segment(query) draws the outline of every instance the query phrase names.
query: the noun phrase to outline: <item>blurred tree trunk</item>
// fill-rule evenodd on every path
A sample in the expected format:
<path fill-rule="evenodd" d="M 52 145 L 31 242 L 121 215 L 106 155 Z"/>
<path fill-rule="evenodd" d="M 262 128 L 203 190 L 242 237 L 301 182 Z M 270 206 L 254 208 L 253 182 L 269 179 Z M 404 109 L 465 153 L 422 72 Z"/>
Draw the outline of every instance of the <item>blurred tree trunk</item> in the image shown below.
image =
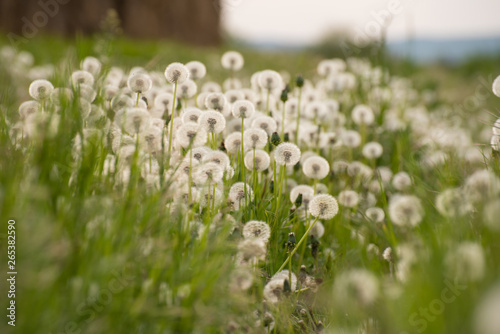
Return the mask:
<path fill-rule="evenodd" d="M 40 31 L 56 33 L 71 36 L 78 32 L 85 34 L 91 34 L 99 31 L 100 24 L 109 9 L 115 9 L 122 22 L 122 27 L 125 34 L 137 38 L 171 38 L 197 45 L 216 45 L 220 43 L 220 0 L 0 0 L 0 29 L 25 40 L 32 38 Z"/>

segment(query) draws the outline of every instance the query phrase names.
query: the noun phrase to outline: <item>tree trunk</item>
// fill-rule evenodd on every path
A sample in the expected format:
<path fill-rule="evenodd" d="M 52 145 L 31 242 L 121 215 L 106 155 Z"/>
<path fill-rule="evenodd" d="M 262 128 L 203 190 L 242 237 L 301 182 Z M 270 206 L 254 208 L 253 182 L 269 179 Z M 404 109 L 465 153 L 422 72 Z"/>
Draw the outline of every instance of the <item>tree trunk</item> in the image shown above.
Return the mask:
<path fill-rule="evenodd" d="M 122 27 L 125 34 L 135 38 L 172 38 L 192 44 L 199 45 L 217 45 L 221 41 L 219 28 L 220 16 L 220 0 L 0 0 L 0 29 L 28 40 L 34 37 L 41 31 L 61 34 L 67 36 L 73 36 L 77 31 L 86 34 L 91 34 L 99 31 L 99 26 L 109 9 L 115 9 L 122 22 Z"/>

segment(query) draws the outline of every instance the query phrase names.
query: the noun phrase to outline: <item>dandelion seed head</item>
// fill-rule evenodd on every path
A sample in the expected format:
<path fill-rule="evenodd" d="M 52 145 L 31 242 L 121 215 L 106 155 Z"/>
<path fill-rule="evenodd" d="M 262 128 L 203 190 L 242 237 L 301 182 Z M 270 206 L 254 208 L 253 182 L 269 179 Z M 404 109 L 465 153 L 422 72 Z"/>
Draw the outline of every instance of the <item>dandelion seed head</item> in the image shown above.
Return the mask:
<path fill-rule="evenodd" d="M 244 159 L 245 167 L 250 170 L 254 170 L 258 172 L 261 172 L 269 168 L 270 162 L 270 158 L 269 154 L 265 151 L 258 149 L 257 148 L 254 152 L 253 150 L 247 152 Z"/>
<path fill-rule="evenodd" d="M 339 209 L 337 201 L 333 196 L 326 194 L 321 194 L 313 197 L 309 204 L 309 212 L 313 217 L 318 218 L 323 220 L 327 220 L 331 219 L 337 215 Z"/>
<path fill-rule="evenodd" d="M 389 215 L 392 221 L 395 225 L 407 227 L 415 227 L 422 221 L 424 213 L 423 208 L 421 202 L 419 198 L 412 195 L 397 195 L 390 199 L 389 208 Z"/>
<path fill-rule="evenodd" d="M 268 137 L 267 133 L 263 130 L 259 128 L 252 128 L 245 131 L 243 137 L 244 143 L 244 147 L 246 150 L 253 149 L 260 149 L 264 148 L 267 143 Z"/>
<path fill-rule="evenodd" d="M 35 101 L 27 101 L 22 103 L 19 107 L 19 113 L 22 119 L 25 119 L 30 115 L 40 111 L 41 110 L 41 106 L 39 102 Z"/>
<path fill-rule="evenodd" d="M 252 127 L 255 128 L 259 128 L 263 130 L 267 133 L 268 136 L 271 136 L 273 132 L 277 131 L 277 124 L 273 117 L 266 116 L 259 116 L 254 119 L 252 123 Z"/>
<path fill-rule="evenodd" d="M 385 214 L 384 210 L 378 207 L 369 207 L 365 212 L 365 214 L 370 221 L 377 223 L 382 223 L 385 218 Z"/>
<path fill-rule="evenodd" d="M 255 239 L 253 238 L 259 239 L 267 243 L 270 237 L 271 233 L 269 225 L 263 221 L 251 220 L 253 221 L 249 221 L 244 225 L 242 233 L 245 239 Z"/>
<path fill-rule="evenodd" d="M 255 111 L 255 108 L 253 103 L 247 100 L 239 100 L 235 102 L 234 102 L 232 106 L 232 115 L 236 118 L 248 118 L 252 117 Z"/>
<path fill-rule="evenodd" d="M 37 79 L 39 80 L 35 80 L 30 84 L 29 89 L 29 93 L 32 98 L 38 101 L 40 101 L 48 99 L 51 95 L 54 89 L 54 87 L 50 81 L 42 79 Z"/>
<path fill-rule="evenodd" d="M 223 169 L 227 169 L 230 165 L 230 160 L 228 156 L 225 152 L 220 151 L 216 150 L 218 151 L 212 151 L 205 154 L 202 160 L 203 163 L 213 162 L 221 166 Z"/>
<path fill-rule="evenodd" d="M 399 191 L 403 191 L 407 190 L 411 187 L 412 183 L 411 177 L 405 172 L 399 172 L 393 176 L 392 183 L 395 189 Z"/>
<path fill-rule="evenodd" d="M 435 203 L 437 209 L 443 216 L 453 218 L 462 217 L 468 213 L 472 212 L 473 208 L 471 204 L 467 199 L 463 190 L 459 188 L 450 188 L 452 189 L 447 189 L 437 195 Z"/>
<path fill-rule="evenodd" d="M 195 107 L 189 107 L 185 109 L 185 110 L 181 115 L 182 120 L 184 124 L 191 123 L 199 124 L 198 122 L 202 113 L 203 112 L 199 109 Z"/>
<path fill-rule="evenodd" d="M 324 158 L 319 156 L 311 156 L 304 161 L 302 165 L 303 172 L 306 177 L 319 180 L 324 178 L 329 174 L 330 168 L 328 161 Z"/>
<path fill-rule="evenodd" d="M 348 130 L 342 133 L 342 141 L 344 145 L 350 148 L 355 148 L 360 146 L 361 142 L 361 136 L 358 131 L 352 130 Z"/>
<path fill-rule="evenodd" d="M 484 277 L 486 266 L 484 254 L 482 247 L 478 244 L 473 242 L 462 242 L 457 247 L 450 251 L 448 253 L 445 259 L 445 266 L 449 275 L 453 280 L 457 280 L 463 282 L 475 282 L 480 281 Z"/>
<path fill-rule="evenodd" d="M 496 77 L 492 84 L 492 90 L 494 94 L 498 97 L 500 97 L 500 75 Z"/>
<path fill-rule="evenodd" d="M 202 146 L 206 143 L 207 139 L 207 134 L 205 130 L 201 126 L 196 123 L 185 123 L 178 127 L 176 134 L 175 139 L 181 147 L 186 148 L 190 147 L 194 148 Z"/>
<path fill-rule="evenodd" d="M 365 124 L 365 125 L 369 125 L 373 123 L 375 119 L 374 113 L 370 107 L 365 105 L 358 105 L 354 107 L 354 108 L 351 116 L 354 123 L 358 125 Z"/>
<path fill-rule="evenodd" d="M 206 96 L 205 101 L 205 107 L 208 109 L 215 110 L 220 112 L 224 110 L 225 105 L 227 104 L 227 100 L 225 95 L 221 93 L 211 93 Z"/>
<path fill-rule="evenodd" d="M 189 78 L 193 80 L 199 80 L 205 77 L 205 76 L 207 72 L 206 68 L 204 64 L 198 61 L 192 61 L 190 62 L 189 62 L 185 65 L 189 72 Z"/>
<path fill-rule="evenodd" d="M 500 308 L 500 284 L 496 284 L 495 286 L 491 288 L 484 295 L 478 304 L 475 309 L 474 316 L 474 325 L 475 333 L 480 334 L 495 334 L 500 333 L 500 318 L 498 315 L 498 311 Z"/>
<path fill-rule="evenodd" d="M 377 159 L 381 157 L 383 153 L 383 148 L 381 144 L 377 142 L 369 142 L 363 146 L 362 153 L 365 158 L 370 159 Z"/>
<path fill-rule="evenodd" d="M 338 197 L 338 201 L 341 205 L 346 207 L 353 208 L 357 206 L 359 202 L 359 196 L 357 192 L 352 190 L 344 190 L 339 193 Z"/>
<path fill-rule="evenodd" d="M 241 70 L 244 64 L 244 59 L 242 55 L 238 52 L 234 51 L 229 51 L 225 53 L 222 55 L 221 60 L 222 67 L 228 70 L 234 71 L 238 71 Z"/>
<path fill-rule="evenodd" d="M 254 200 L 254 196 L 253 192 L 251 188 L 248 184 L 241 182 L 237 182 L 232 185 L 229 191 L 228 198 L 229 201 L 236 203 L 244 202 L 245 200 L 245 187 L 246 189 L 246 198 L 248 202 L 252 202 Z"/>
<path fill-rule="evenodd" d="M 224 145 L 228 153 L 235 154 L 241 149 L 241 142 L 242 138 L 241 136 L 241 132 L 233 132 L 227 136 L 224 141 Z"/>
<path fill-rule="evenodd" d="M 348 305 L 352 305 L 354 303 L 361 306 L 368 306 L 373 304 L 379 296 L 379 282 L 375 275 L 364 269 L 351 269 L 351 270 L 341 273 L 336 279 L 334 283 L 334 293 L 338 298 L 338 302 Z"/>
<path fill-rule="evenodd" d="M 199 119 L 199 123 L 206 132 L 210 133 L 214 133 L 218 134 L 224 130 L 226 125 L 226 120 L 222 114 L 214 110 L 207 110 L 201 114 Z"/>
<path fill-rule="evenodd" d="M 267 90 L 271 90 L 279 88 L 281 88 L 283 84 L 281 76 L 278 72 L 271 70 L 265 70 L 261 72 L 260 73 L 258 79 L 259 86 L 263 89 Z"/>
<path fill-rule="evenodd" d="M 175 62 L 167 66 L 167 67 L 164 73 L 166 78 L 168 82 L 175 84 L 181 84 L 186 81 L 189 77 L 189 71 L 187 67 L 181 63 Z"/>
<path fill-rule="evenodd" d="M 302 194 L 302 203 L 307 206 L 312 198 L 314 197 L 314 190 L 311 186 L 305 185 L 298 185 L 294 187 L 293 187 L 290 192 L 290 199 L 293 204 L 296 200 L 299 195 Z"/>
<path fill-rule="evenodd" d="M 77 87 L 80 85 L 84 84 L 89 86 L 93 86 L 95 81 L 94 76 L 90 73 L 86 71 L 80 70 L 72 73 L 71 78 L 71 82 L 73 86 L 73 87 Z"/>
<path fill-rule="evenodd" d="M 277 164 L 283 166 L 291 166 L 296 165 L 299 161 L 301 156 L 301 152 L 298 146 L 291 143 L 286 142 L 280 144 L 276 147 L 274 156 Z"/>

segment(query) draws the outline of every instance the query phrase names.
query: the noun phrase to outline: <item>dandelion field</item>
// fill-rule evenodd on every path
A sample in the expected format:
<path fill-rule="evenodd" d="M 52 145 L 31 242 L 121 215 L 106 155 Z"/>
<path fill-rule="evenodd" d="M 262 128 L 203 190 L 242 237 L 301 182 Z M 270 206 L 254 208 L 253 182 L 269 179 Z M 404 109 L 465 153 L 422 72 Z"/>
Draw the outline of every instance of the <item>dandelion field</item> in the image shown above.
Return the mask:
<path fill-rule="evenodd" d="M 175 45 L 165 49 L 144 42 L 140 52 L 125 43 L 112 44 L 103 37 L 102 44 L 83 41 L 74 48 L 54 39 L 50 46 L 58 56 L 42 53 L 34 40 L 31 53 L 4 46 L 0 48 L 0 153 L 0 209 L 2 221 L 16 220 L 17 315 L 15 328 L 2 321 L 1 333 L 457 333 L 500 334 L 500 188 L 499 123 L 494 109 L 484 114 L 485 122 L 455 117 L 434 92 L 417 87 L 412 81 L 366 59 L 324 59 L 306 54 L 273 57 L 252 53 L 195 50 Z M 2 258 L 7 259 L 7 224 L 2 222 Z M 490 82 L 493 94 L 500 95 L 500 81 Z M 1 282 L 2 295 L 8 289 L 5 281 Z M 2 271 L 7 272 L 7 260 L 2 260 Z"/>

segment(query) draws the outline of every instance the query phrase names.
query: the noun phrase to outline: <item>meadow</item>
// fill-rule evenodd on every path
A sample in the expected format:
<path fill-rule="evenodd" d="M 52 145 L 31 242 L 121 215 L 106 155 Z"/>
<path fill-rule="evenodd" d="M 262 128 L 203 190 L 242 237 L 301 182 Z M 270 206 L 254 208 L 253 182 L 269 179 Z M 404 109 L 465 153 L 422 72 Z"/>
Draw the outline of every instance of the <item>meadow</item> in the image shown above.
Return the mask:
<path fill-rule="evenodd" d="M 8 220 L 15 220 L 16 320 L 14 328 L 2 314 L 1 333 L 385 333 L 459 333 L 500 334 L 500 124 L 498 112 L 500 81 L 493 81 L 500 72 L 499 62 L 477 59 L 458 66 L 419 66 L 387 59 L 323 57 L 320 52 L 266 53 L 228 46 L 222 49 L 199 49 L 175 43 L 125 40 L 104 35 L 72 41 L 40 36 L 15 50 L 0 38 L 0 197 L 2 273 L 8 272 Z M 8 281 L 0 281 L 4 313 L 7 307 Z"/>

